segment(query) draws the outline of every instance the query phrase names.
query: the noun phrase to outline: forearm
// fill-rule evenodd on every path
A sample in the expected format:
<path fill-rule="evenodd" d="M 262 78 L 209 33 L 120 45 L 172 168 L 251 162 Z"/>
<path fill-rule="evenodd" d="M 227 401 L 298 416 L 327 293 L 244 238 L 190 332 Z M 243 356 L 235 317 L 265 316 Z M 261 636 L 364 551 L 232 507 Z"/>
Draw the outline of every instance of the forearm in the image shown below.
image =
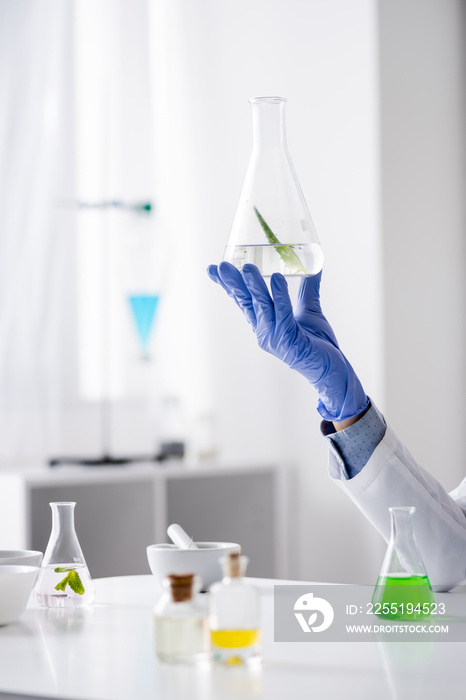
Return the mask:
<path fill-rule="evenodd" d="M 370 407 L 369 405 L 366 409 L 356 416 L 352 417 L 340 422 L 333 421 L 333 426 L 337 432 L 341 431 L 353 425 L 357 422 L 366 414 Z"/>
<path fill-rule="evenodd" d="M 372 454 L 363 469 L 352 478 L 348 478 L 348 472 L 339 450 L 331 442 L 329 466 L 330 476 L 347 494 L 388 542 L 390 532 L 390 521 L 388 508 L 392 506 L 412 506 L 416 507 L 415 532 L 417 542 L 432 585 L 440 590 L 448 590 L 466 580 L 466 517 L 460 506 L 443 488 L 436 479 L 420 466 L 400 441 L 392 429 L 387 425 L 386 434 Z"/>

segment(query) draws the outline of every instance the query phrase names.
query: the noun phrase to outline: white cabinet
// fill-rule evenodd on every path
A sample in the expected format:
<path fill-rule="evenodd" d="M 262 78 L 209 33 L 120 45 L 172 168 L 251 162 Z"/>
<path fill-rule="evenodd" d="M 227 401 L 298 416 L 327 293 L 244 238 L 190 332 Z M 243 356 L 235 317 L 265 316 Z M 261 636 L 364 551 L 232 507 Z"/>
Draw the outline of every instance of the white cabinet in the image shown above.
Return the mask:
<path fill-rule="evenodd" d="M 197 541 L 230 541 L 240 543 L 245 554 L 250 558 L 249 575 L 255 576 L 287 578 L 287 505 L 286 470 L 280 467 L 208 468 L 191 469 L 170 464 L 162 467 L 147 465 L 113 468 L 62 468 L 13 473 L 0 473 L 0 549 L 24 548 L 45 551 L 51 528 L 50 501 L 76 501 L 75 520 L 77 533 L 92 576 L 97 577 L 149 573 L 145 548 L 152 543 L 167 541 L 166 529 L 171 522 L 179 522 Z"/>

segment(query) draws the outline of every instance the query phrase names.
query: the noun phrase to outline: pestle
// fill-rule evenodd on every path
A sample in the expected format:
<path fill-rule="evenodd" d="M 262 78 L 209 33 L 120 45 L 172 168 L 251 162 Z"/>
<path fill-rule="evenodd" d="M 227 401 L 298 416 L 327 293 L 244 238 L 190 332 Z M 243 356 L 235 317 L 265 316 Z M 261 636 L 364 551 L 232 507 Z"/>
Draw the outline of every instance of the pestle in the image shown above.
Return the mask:
<path fill-rule="evenodd" d="M 193 550 L 198 548 L 191 537 L 190 537 L 180 525 L 176 524 L 171 524 L 167 529 L 167 533 L 170 538 L 175 545 L 180 549 L 189 549 Z"/>

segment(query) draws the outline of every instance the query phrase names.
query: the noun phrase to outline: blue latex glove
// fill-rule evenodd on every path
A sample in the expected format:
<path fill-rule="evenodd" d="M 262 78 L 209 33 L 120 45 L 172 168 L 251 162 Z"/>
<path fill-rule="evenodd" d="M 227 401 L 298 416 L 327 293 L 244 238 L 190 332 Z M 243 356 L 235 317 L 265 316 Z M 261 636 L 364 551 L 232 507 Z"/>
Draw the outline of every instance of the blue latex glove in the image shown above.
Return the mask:
<path fill-rule="evenodd" d="M 271 276 L 271 295 L 257 267 L 251 264 L 244 265 L 241 272 L 230 263 L 222 262 L 219 266 L 211 265 L 207 271 L 211 279 L 222 286 L 238 305 L 255 332 L 259 346 L 302 374 L 317 390 L 319 396 L 318 409 L 321 416 L 328 421 L 339 422 L 357 415 L 367 408 L 369 401 L 351 365 L 341 351 L 332 329 L 321 310 L 319 294 L 321 274 L 303 278 L 301 282 L 296 311 L 294 315 L 285 277 L 277 272 Z"/>

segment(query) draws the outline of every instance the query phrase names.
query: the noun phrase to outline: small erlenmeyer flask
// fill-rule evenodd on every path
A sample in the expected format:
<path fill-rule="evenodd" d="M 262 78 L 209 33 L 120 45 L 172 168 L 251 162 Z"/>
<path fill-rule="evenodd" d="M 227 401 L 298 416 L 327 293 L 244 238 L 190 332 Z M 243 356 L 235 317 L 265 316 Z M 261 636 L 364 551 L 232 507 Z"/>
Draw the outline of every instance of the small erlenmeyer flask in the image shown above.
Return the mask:
<path fill-rule="evenodd" d="M 95 596 L 93 583 L 75 531 L 74 520 L 74 514 L 75 502 L 50 502 L 52 513 L 52 529 L 35 590 L 37 601 L 45 607 L 75 607 L 85 605 L 92 602 Z"/>
<path fill-rule="evenodd" d="M 241 269 L 245 263 L 256 264 L 264 276 L 269 276 L 274 272 L 295 276 L 316 275 L 323 267 L 323 253 L 287 148 L 285 126 L 285 111 L 286 97 L 257 97 L 250 100 L 253 118 L 253 150 L 231 230 L 224 253 L 224 259 Z"/>
<path fill-rule="evenodd" d="M 391 520 L 391 537 L 388 547 L 376 585 L 372 599 L 374 613 L 385 619 L 423 619 L 430 616 L 435 599 L 426 570 L 416 543 L 414 532 L 415 507 L 393 507 L 389 509 Z"/>

